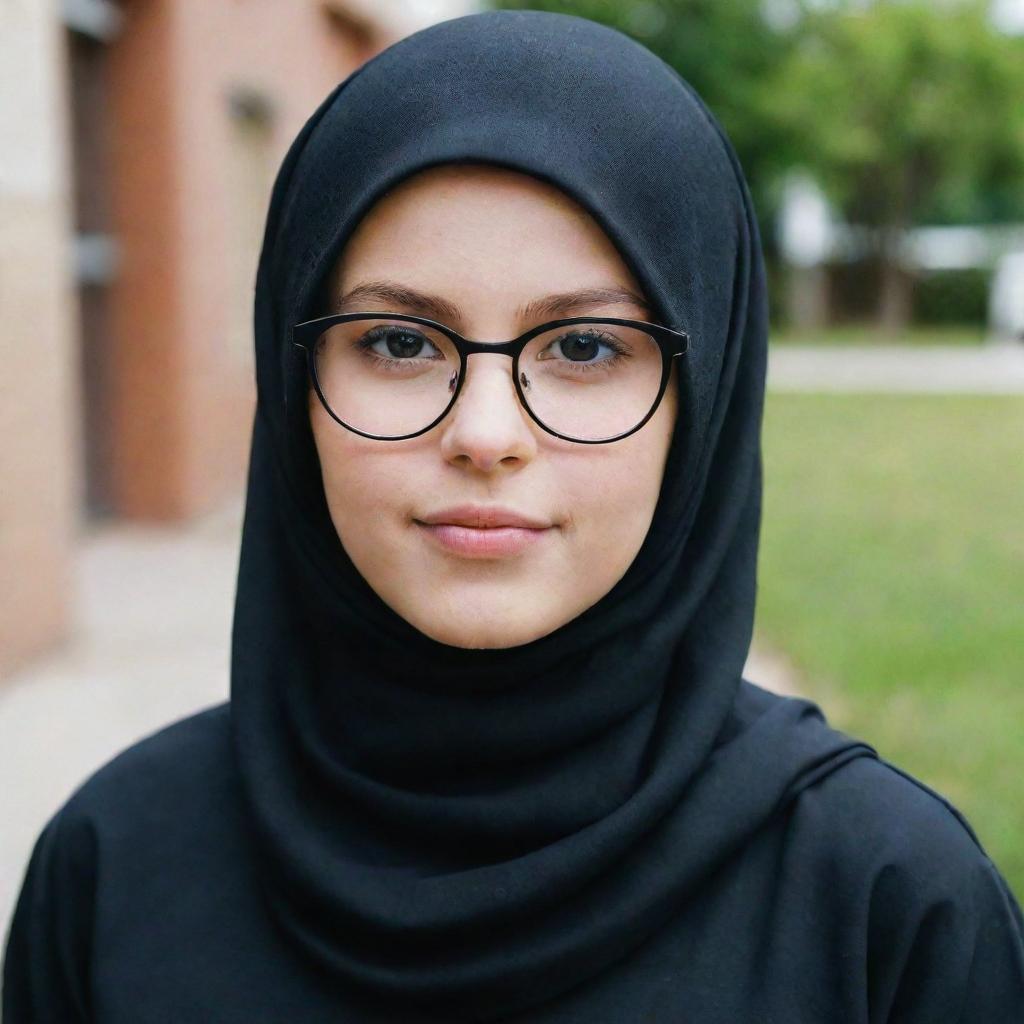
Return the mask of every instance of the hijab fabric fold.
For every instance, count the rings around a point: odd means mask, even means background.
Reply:
[[[395,43],[340,83],[313,113],[288,151],[274,185],[256,281],[255,330],[258,400],[253,432],[232,644],[231,731],[269,911],[294,946],[344,986],[451,1021],[492,1021],[520,1014],[601,974],[686,910],[688,896],[805,787],[873,748],[831,728],[810,700],[779,700],[741,678],[753,627],[761,501],[760,437],[768,337],[764,267],[751,199],[734,152],[716,121],[688,84],[658,57],[621,33],[582,18],[532,11],[478,13],[432,26]],[[369,206],[406,177],[433,165],[479,161],[523,171],[557,186],[580,203],[609,235],[666,325],[689,332],[690,346],[679,367],[679,412],[654,520],[634,563],[608,594],[571,622],[532,643],[504,650],[463,650],[428,639],[384,604],[350,562],[330,521],[308,419],[306,367],[290,340],[290,326],[315,314],[326,275]]]

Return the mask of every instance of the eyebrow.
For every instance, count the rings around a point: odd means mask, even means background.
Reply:
[[[461,319],[461,312],[457,306],[440,296],[424,293],[395,282],[380,280],[360,284],[345,294],[336,304],[335,312],[374,311],[371,304],[381,302],[391,304],[444,323],[458,323]],[[519,307],[516,312],[522,320],[539,320],[573,315],[581,310],[614,305],[630,305],[642,310],[649,315],[650,307],[646,301],[626,287],[608,286],[553,294],[533,300]]]

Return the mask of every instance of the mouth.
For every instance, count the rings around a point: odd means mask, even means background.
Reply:
[[[541,541],[557,528],[553,523],[511,509],[492,506],[472,506],[468,505],[444,510],[414,521],[415,525],[434,543],[445,552],[469,558],[500,558],[519,554]]]

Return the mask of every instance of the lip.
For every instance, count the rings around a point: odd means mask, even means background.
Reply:
[[[416,520],[427,525],[447,524],[482,529],[491,529],[503,527],[515,527],[533,529],[544,529],[554,525],[538,518],[521,513],[507,507],[467,504],[448,508]]]
[[[495,506],[464,505],[446,509],[414,521],[429,537],[445,550],[465,557],[488,558],[509,556],[520,553],[539,541],[554,528],[553,524],[511,509]]]

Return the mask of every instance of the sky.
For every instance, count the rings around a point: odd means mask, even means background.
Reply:
[[[993,19],[999,27],[1008,32],[1024,34],[1024,0],[993,0],[992,13]]]

